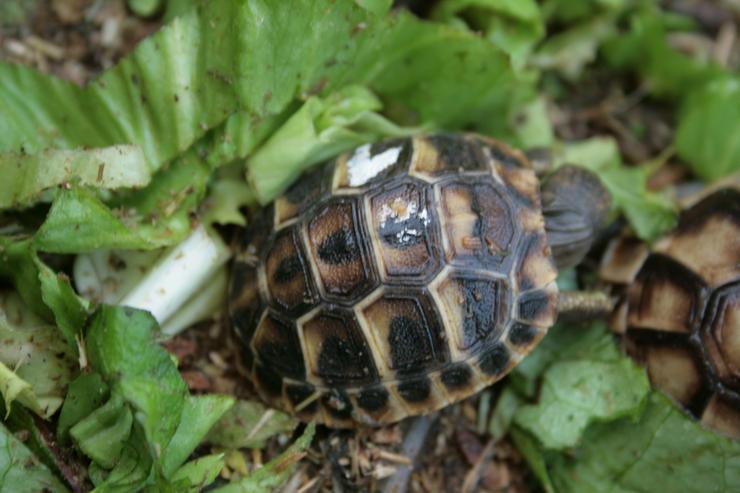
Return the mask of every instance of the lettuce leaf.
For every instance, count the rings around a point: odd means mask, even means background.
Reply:
[[[133,188],[146,186],[152,177],[138,146],[120,145],[104,148],[75,150],[57,149],[44,150],[34,153],[0,152],[0,174],[4,180],[3,187],[0,187],[0,209],[21,207],[35,201],[43,191],[56,186],[73,184],[92,186],[103,189]]]
[[[528,62],[528,56],[537,42],[544,36],[545,28],[542,15],[538,3],[533,0],[446,0],[437,4],[432,13],[433,18],[456,25],[466,24],[469,28],[475,31],[482,31],[491,42],[510,55],[514,67],[521,68]]]
[[[266,204],[276,197],[308,167],[364,143],[374,141],[384,137],[396,137],[411,134],[419,129],[403,129],[376,113],[382,107],[382,103],[372,92],[361,86],[348,86],[326,98],[310,97],[247,161],[247,178],[255,195],[261,204]]]

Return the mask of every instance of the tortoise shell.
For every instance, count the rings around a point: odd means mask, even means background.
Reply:
[[[438,134],[364,145],[310,172],[265,210],[246,231],[233,270],[230,289],[230,315],[243,347],[243,363],[263,400],[307,420],[316,420],[334,427],[393,422],[407,416],[429,412],[461,399],[502,378],[543,336],[555,318],[557,301],[556,272],[546,238],[537,178],[523,154],[498,142],[473,135]]]
[[[612,243],[608,248],[600,270],[604,280],[627,285],[612,321],[613,329],[624,336],[623,340],[628,353],[646,367],[651,382],[668,394],[694,416],[710,427],[740,439],[740,187],[719,190],[704,198],[682,214],[675,230],[651,248],[633,238],[622,238]]]

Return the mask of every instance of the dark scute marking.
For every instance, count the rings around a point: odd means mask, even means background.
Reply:
[[[260,307],[245,307],[234,312],[231,316],[232,323],[238,332],[242,340],[248,343],[253,336],[257,325],[257,319],[256,315],[260,312]]]
[[[642,327],[628,327],[627,336],[639,346],[657,346],[675,348],[691,348],[691,343],[689,334]]]
[[[550,303],[547,293],[540,291],[525,294],[520,300],[519,309],[520,318],[529,321],[535,320],[544,312],[549,309]]]
[[[505,151],[497,145],[481,141],[482,145],[488,148],[493,159],[507,167],[524,168],[524,164],[511,154]]]
[[[320,194],[322,190],[322,180],[325,171],[324,166],[329,166],[332,164],[327,164],[303,174],[286,192],[284,196],[291,203],[299,205],[304,203]]]
[[[323,340],[319,356],[318,369],[320,375],[329,385],[339,385],[357,381],[368,381],[374,377],[376,373],[368,350],[364,344],[358,344],[335,335],[329,335]]]
[[[659,289],[662,283],[667,283],[680,290],[687,296],[686,302],[690,304],[689,323],[692,330],[697,329],[702,317],[709,290],[704,280],[691,270],[671,257],[657,253],[652,253],[647,258],[636,278],[636,281],[642,283],[642,291],[638,300],[629,300],[640,314],[648,313],[652,309],[650,300],[660,300],[661,296],[655,296],[652,290]]]
[[[445,370],[441,373],[441,380],[443,384],[449,388],[454,389],[460,388],[466,386],[472,377],[472,372],[468,365],[461,363],[453,366]]]
[[[509,341],[515,345],[524,345],[532,342],[539,332],[536,328],[530,325],[516,322],[511,328],[509,334]]]
[[[427,399],[431,392],[431,381],[426,377],[419,377],[421,378],[416,378],[399,383],[398,388],[399,393],[403,399],[409,402],[421,402]]]
[[[453,170],[461,168],[465,170],[478,170],[483,169],[485,165],[481,155],[480,155],[476,144],[466,139],[462,135],[448,134],[438,134],[429,137],[428,140],[436,150],[440,160],[443,162],[443,169],[449,170]]]
[[[286,393],[290,401],[295,408],[314,395],[315,389],[313,386],[306,384],[290,384],[286,386]],[[313,414],[318,411],[318,398],[306,405],[298,412],[300,413]]]
[[[255,276],[254,274],[255,268],[241,261],[235,261],[230,274],[229,296],[230,300],[235,300],[239,298],[242,292],[249,283],[254,282]]]
[[[305,379],[305,370],[303,356],[295,326],[292,322],[286,322],[271,315],[264,320],[265,326],[260,330],[255,339],[255,350],[261,361],[282,374],[298,380]]]
[[[464,304],[466,312],[463,324],[463,338],[465,342],[464,347],[469,347],[480,341],[483,341],[490,337],[496,337],[501,309],[499,298],[499,286],[497,282],[471,279],[463,279],[463,288]]]
[[[398,249],[403,249],[412,247],[424,242],[424,237],[427,226],[426,221],[419,216],[418,211],[402,221],[388,220],[379,228],[378,233],[383,242],[392,247]]]
[[[296,277],[295,276],[303,273],[303,265],[298,255],[292,255],[281,260],[273,274],[273,281],[276,283],[284,283],[289,282]]]
[[[248,250],[251,246],[255,252],[259,252],[263,250],[265,243],[268,238],[273,226],[274,216],[274,204],[271,203],[270,205],[256,213],[249,216],[248,226],[246,227],[242,236],[240,247],[244,250]]]
[[[702,343],[699,338],[685,333],[673,332],[653,328],[639,327],[629,327],[626,334],[631,344],[627,346],[635,349],[628,350],[629,354],[638,360],[643,360],[643,353],[653,347],[672,348],[686,350],[693,360],[696,367],[699,371],[700,381],[699,388],[685,405],[686,409],[695,417],[699,418],[714,393],[713,385],[708,378],[710,373],[701,370],[708,368],[709,362],[704,360],[699,349]]]
[[[530,257],[540,255],[540,237],[536,234],[529,235],[520,243],[523,254],[521,258],[518,278],[520,291],[526,291],[535,287],[535,283],[528,276],[524,274],[524,270],[520,267],[526,264],[529,260]]]
[[[341,419],[350,419],[353,407],[347,395],[343,391],[336,389],[331,389],[328,393],[321,397],[322,404],[329,413],[336,418]]]
[[[300,347],[288,338],[283,339],[285,340],[274,342],[262,342],[256,349],[260,359],[266,362],[275,363],[279,362],[279,369],[287,376],[298,379],[305,378],[305,370],[303,364],[303,359]]]
[[[733,188],[724,188],[713,193],[706,197],[689,209],[682,213],[676,231],[679,234],[683,234],[698,230],[713,216],[726,218],[731,221],[740,229],[740,191]]]
[[[265,366],[258,364],[255,370],[256,377],[262,389],[272,396],[280,396],[282,392],[282,378],[276,372]]]
[[[249,348],[247,343],[241,343],[241,354],[243,365],[249,370],[251,370],[254,363],[254,356],[251,349]]]
[[[318,247],[318,256],[323,262],[334,265],[339,265],[349,263],[359,258],[360,254],[359,245],[357,245],[353,232],[346,228],[342,228],[335,231],[324,239]]]
[[[482,353],[479,358],[480,367],[483,372],[489,375],[493,376],[501,374],[507,368],[510,358],[509,350],[501,344],[497,344]]]
[[[400,371],[407,370],[412,370],[416,368],[421,364],[434,359],[434,352],[431,346],[426,329],[416,321],[404,316],[395,316],[391,321],[388,339],[391,355],[392,367]]]
[[[364,390],[358,394],[357,399],[358,406],[367,411],[374,412],[383,409],[387,404],[389,397],[389,393],[383,388],[375,388]]]

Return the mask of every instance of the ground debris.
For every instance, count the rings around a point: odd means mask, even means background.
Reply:
[[[125,0],[35,0],[35,7],[28,10],[30,17],[23,22],[14,24],[0,23],[0,60],[32,66],[40,70],[81,85],[91,80],[104,70],[112,66],[135,47],[142,40],[160,27],[160,19],[142,19],[135,16],[127,9]]]

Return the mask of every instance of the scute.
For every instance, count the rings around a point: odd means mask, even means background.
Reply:
[[[503,377],[542,338],[553,321],[556,308],[555,269],[546,240],[536,177],[524,156],[495,141],[467,134],[437,134],[393,140],[362,146],[306,174],[261,215],[251,221],[234,266],[229,295],[231,319],[243,342],[244,364],[260,395],[272,405],[335,427],[392,422],[410,415],[430,412],[468,396]]]
[[[377,381],[378,376],[371,350],[351,311],[336,310],[322,310],[310,315],[300,324],[308,355],[308,364],[313,376],[318,379],[316,384],[345,386],[353,384],[368,384]]]
[[[369,195],[368,210],[371,217],[369,226],[381,277],[388,282],[406,282],[418,284],[425,282],[436,273],[440,265],[439,236],[433,204],[426,185],[413,181],[404,181],[395,186]]]
[[[614,318],[614,330],[622,335],[629,354],[646,367],[652,383],[679,402],[687,411],[708,426],[736,438],[740,438],[740,183],[734,188],[719,190],[707,196],[683,213],[675,230],[655,244],[653,251],[639,254],[640,263],[624,252],[645,252],[632,240],[623,238],[609,248],[601,267],[602,277],[611,282],[628,282],[619,316]]]
[[[313,264],[317,270],[319,285],[327,298],[339,301],[352,302],[373,288],[376,278],[371,260],[366,252],[366,240],[358,214],[358,204],[354,199],[343,198],[336,200],[332,200],[319,208],[307,223],[307,233]]]

